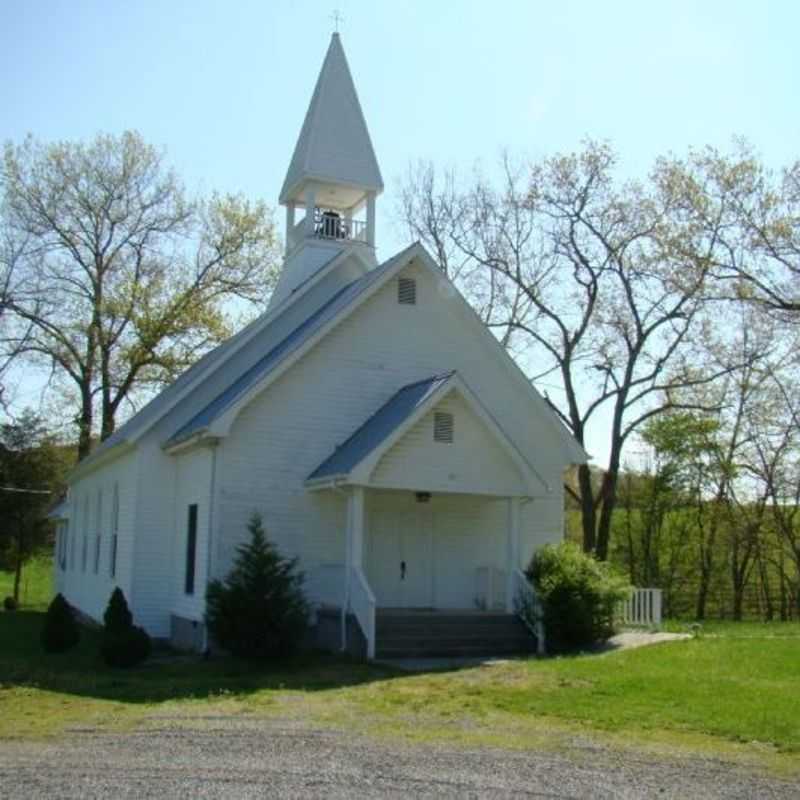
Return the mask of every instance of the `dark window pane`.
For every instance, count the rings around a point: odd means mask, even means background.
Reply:
[[[186,559],[185,594],[194,594],[195,574],[196,549],[197,529],[197,505],[192,503],[188,508],[187,550]]]

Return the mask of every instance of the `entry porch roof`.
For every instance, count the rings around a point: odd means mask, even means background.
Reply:
[[[549,493],[552,489],[522,454],[514,443],[457,372],[449,371],[403,386],[307,477],[305,484],[308,489],[321,489],[346,484],[367,486],[382,456],[417,422],[451,392],[457,392],[514,462],[523,478],[529,495]]]

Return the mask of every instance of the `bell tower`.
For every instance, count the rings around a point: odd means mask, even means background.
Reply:
[[[383,182],[356,91],[338,33],[334,32],[301,129],[279,198],[286,211],[286,249],[284,267],[269,306],[279,303],[318,269],[346,247],[357,247],[375,264],[375,215],[376,197],[383,191]]]

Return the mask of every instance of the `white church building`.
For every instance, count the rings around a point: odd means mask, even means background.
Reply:
[[[425,249],[416,243],[379,264],[375,238],[376,201],[384,185],[338,33],[333,35],[278,199],[286,210],[286,260],[267,312],[196,363],[100,445],[72,474],[57,541],[56,587],[76,609],[99,621],[114,587],[123,589],[136,621],[154,637],[199,650],[208,646],[203,621],[207,580],[227,575],[251,514],[260,512],[268,536],[286,555],[299,557],[318,642],[368,656],[447,651],[467,652],[518,647],[532,637],[513,616],[519,592],[527,587],[522,571],[538,546],[563,538],[563,471],[587,456]]]

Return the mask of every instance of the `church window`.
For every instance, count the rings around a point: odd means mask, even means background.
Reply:
[[[406,304],[411,305],[416,304],[416,280],[409,278],[399,278],[398,283],[398,302],[401,304]]]
[[[452,413],[440,412],[434,412],[434,440],[438,442],[449,443],[453,443],[454,423],[454,419]]]
[[[102,489],[98,489],[96,510],[95,527],[94,572],[94,574],[98,574],[99,570],[101,549],[102,525]]]
[[[187,539],[185,581],[185,593],[193,596],[195,588],[195,570],[196,556],[197,534],[197,504],[190,504],[188,508]]]
[[[88,493],[84,498],[83,528],[82,537],[81,562],[81,571],[85,573],[87,568],[88,546],[88,538],[90,522],[90,499]]]
[[[110,574],[113,579],[116,574],[116,568],[119,522],[119,493],[118,484],[115,483],[113,488],[112,507],[111,543],[110,558]]]

